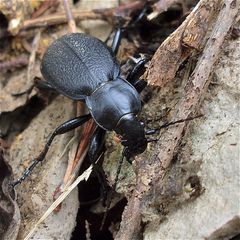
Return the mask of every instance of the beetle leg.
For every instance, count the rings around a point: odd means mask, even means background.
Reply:
[[[150,8],[148,4],[145,5],[145,6],[139,14],[135,20],[129,22],[128,26],[122,28],[118,28],[116,32],[115,33],[112,43],[112,45],[111,47],[114,54],[116,55],[118,51],[122,36],[122,32],[125,30],[127,30],[132,27],[134,27],[145,17],[147,12]]]
[[[145,5],[141,11],[140,12],[135,19],[131,20],[129,24],[129,27],[136,27],[138,23],[139,23],[146,18],[146,16],[149,10],[150,11],[152,9],[150,5],[149,4],[145,4]]]
[[[33,170],[36,166],[39,163],[43,161],[46,155],[53,140],[54,140],[55,136],[63,134],[72,130],[82,125],[90,119],[91,119],[91,115],[89,114],[82,116],[71,119],[62,124],[54,130],[47,142],[44,148],[38,156],[34,159],[32,164],[26,169],[21,177],[11,184],[14,187],[23,181],[27,177],[31,174]]]
[[[106,130],[103,129],[99,127],[97,127],[90,140],[88,152],[89,159],[90,161],[93,165],[93,169],[101,185],[101,193],[103,197],[103,202],[105,202],[107,194],[107,189],[108,185],[106,180],[105,175],[102,168],[98,162],[97,161],[99,157],[103,151],[105,139],[105,136]]]
[[[142,59],[134,66],[133,70],[129,73],[127,77],[127,81],[133,85],[139,93],[146,87],[147,84],[148,83],[143,80],[139,79],[142,74],[144,73],[145,69],[145,63],[149,61],[148,59]]]
[[[111,47],[114,54],[115,55],[117,54],[120,44],[122,37],[122,29],[120,28],[119,27],[115,33],[112,43],[112,46]]]

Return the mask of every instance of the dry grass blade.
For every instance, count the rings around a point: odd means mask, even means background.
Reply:
[[[59,204],[63,202],[63,201],[70,193],[80,182],[84,180],[87,181],[92,171],[92,165],[81,175],[67,188],[65,190],[53,203],[47,210],[35,225],[34,227],[24,239],[25,240],[26,240],[30,239],[36,229],[37,229],[38,225],[42,223],[54,210]]]

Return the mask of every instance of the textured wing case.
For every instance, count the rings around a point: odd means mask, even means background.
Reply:
[[[93,37],[79,33],[72,33],[64,36],[52,43],[44,55],[41,67],[41,71],[45,79],[56,89],[63,94],[73,99],[79,100],[80,99],[84,99],[88,96],[100,85],[105,82],[116,78],[119,74],[119,66],[115,59],[112,52],[107,48],[103,42]]]

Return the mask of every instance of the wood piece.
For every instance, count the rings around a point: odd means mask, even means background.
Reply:
[[[114,8],[98,9],[86,11],[73,11],[72,14],[75,21],[84,20],[99,20],[99,19],[112,21],[111,20],[110,18],[115,17],[120,17],[120,16],[124,18],[129,17],[133,12],[143,8],[145,1],[136,1],[131,3],[122,5]],[[33,19],[25,20],[21,26],[21,30],[25,30],[30,28],[41,27],[45,27],[53,25],[60,24],[68,22],[68,20],[65,13],[56,13],[58,14],[53,14],[46,16],[40,17]]]
[[[32,44],[31,53],[29,59],[29,63],[27,71],[27,82],[26,84],[28,88],[30,84],[31,86],[33,81],[32,82],[33,77],[32,79],[32,74],[36,58],[36,54],[38,49],[41,37],[41,30],[39,30],[33,39]]]
[[[36,11],[33,12],[31,18],[33,18],[31,19],[36,18],[40,16],[48,10],[56,9],[59,3],[57,0],[45,0],[47,1],[43,1],[40,5],[36,10]]]
[[[151,20],[155,18],[161,13],[167,11],[168,8],[175,3],[182,2],[181,0],[159,0],[158,2],[153,5],[153,7],[154,11],[152,13],[148,15],[148,19]],[[183,12],[185,12],[184,10]]]
[[[165,175],[169,165],[173,159],[174,153],[178,148],[181,139],[184,133],[187,129],[188,123],[186,122],[170,127],[166,132],[162,134],[161,138],[157,145],[153,155],[150,159],[141,159],[139,156],[136,160],[137,170],[138,173],[137,178],[136,188],[124,212],[120,229],[115,240],[139,239],[138,236],[141,226],[141,206],[149,197],[151,192],[162,184]],[[178,109],[175,113],[175,119],[186,118],[194,113],[199,105],[210,82],[210,77],[214,69],[215,64],[219,57],[221,52],[221,48],[228,33],[234,22],[236,16],[239,10],[240,3],[235,0],[227,0],[221,5],[221,10],[215,23],[214,28],[201,56],[198,61],[197,65],[185,88],[185,92],[176,109]]]
[[[77,32],[76,25],[71,9],[69,5],[69,1],[67,0],[62,0],[63,2],[64,7],[66,16],[68,21],[68,25],[71,33],[73,33]]]
[[[127,18],[131,17],[131,16],[135,11],[140,10],[143,8],[146,2],[145,0],[143,1],[134,1],[129,3],[123,4],[117,7],[112,8],[98,9],[94,10],[94,12],[99,13],[106,17],[111,17],[115,16],[118,17]]]
[[[21,56],[19,57],[18,57],[14,59],[9,61],[5,61],[0,63],[0,71],[7,70],[9,69],[22,67],[28,65],[28,61],[29,61],[27,57],[23,57]]]
[[[65,13],[59,13],[57,14],[53,14],[46,16],[40,17],[33,19],[25,20],[22,25],[21,28],[21,30],[37,27],[44,27],[59,24],[65,23],[68,21]],[[104,17],[100,14],[96,13],[92,11],[74,11],[73,14],[74,19],[77,20],[84,20],[99,19],[103,19]]]
[[[163,87],[165,84],[173,79],[180,65],[190,56],[199,52],[206,41],[206,33],[208,29],[210,29],[212,21],[218,9],[219,3],[222,1],[216,0],[211,1],[205,0],[201,0],[178,29],[174,32],[163,42],[154,55],[146,72],[144,76],[148,83],[148,84]]]

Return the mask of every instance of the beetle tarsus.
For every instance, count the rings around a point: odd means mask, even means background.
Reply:
[[[22,176],[12,183],[11,186],[14,187],[16,186],[25,180],[32,172],[35,167],[40,161],[38,160],[34,160],[34,161],[30,166],[30,167],[25,170]]]

